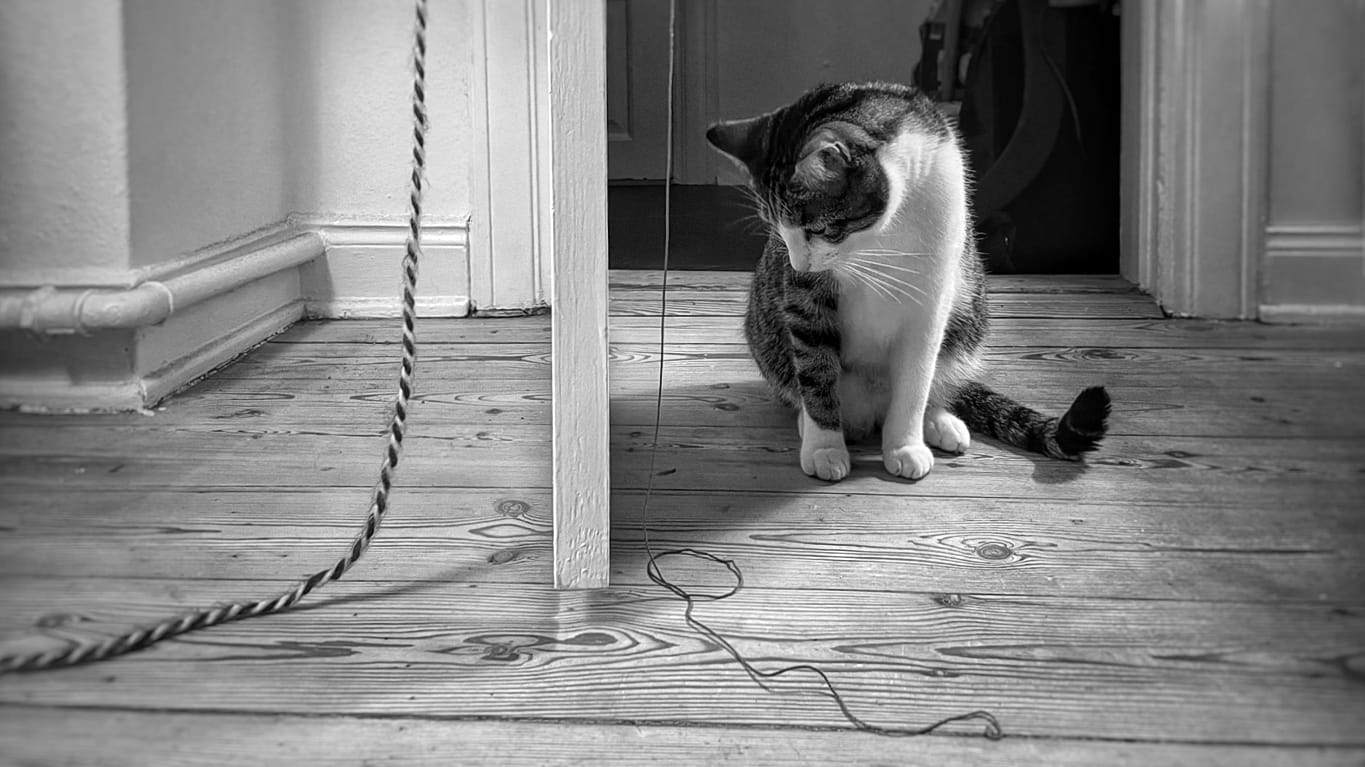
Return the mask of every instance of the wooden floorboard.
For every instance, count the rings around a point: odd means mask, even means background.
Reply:
[[[1275,511],[1276,526],[1264,525],[1267,509],[1230,504],[1185,507],[1176,515],[1168,504],[1148,502],[1074,502],[1044,514],[1035,500],[998,498],[923,498],[850,494],[797,497],[772,493],[668,492],[655,494],[648,512],[651,538],[658,547],[701,547],[741,561],[753,584],[815,590],[826,588],[884,590],[889,584],[915,592],[1222,601],[1357,603],[1365,567],[1358,515],[1340,508],[1289,508]],[[44,490],[11,490],[5,533],[12,550],[0,563],[0,578],[39,577],[51,572],[73,577],[244,578],[288,580],[325,566],[357,521],[367,490],[136,490],[73,492],[55,500]],[[550,569],[548,491],[437,491],[400,488],[374,555],[347,576],[353,582],[468,580],[491,583],[544,584]],[[620,490],[612,499],[614,584],[646,586],[642,531],[643,493]],[[696,579],[711,569],[698,562],[680,559],[672,567]],[[83,527],[90,535],[73,539],[70,531]],[[193,519],[167,520],[168,510]]]
[[[1324,767],[1357,767],[1360,763],[1357,749],[1007,738],[997,742],[980,742],[967,738],[878,738],[857,733],[777,729],[568,723],[536,721],[492,721],[398,717],[308,716],[253,714],[230,715],[116,710],[0,708],[0,761],[29,765],[60,764],[69,767],[144,767],[149,764],[222,765],[296,765],[381,764],[399,767],[443,767],[460,764],[492,764],[521,767],[555,764],[634,765],[658,763],[703,764],[733,763],[759,767],[869,763],[921,767],[962,764],[977,767],[1014,767],[1031,764],[1059,767],[1278,767],[1291,764]]]
[[[827,668],[858,714],[880,725],[913,725],[983,707],[1001,718],[1009,738],[989,743],[970,725],[927,739],[891,740],[850,732],[830,700],[814,694],[768,694],[682,620],[683,605],[645,577],[644,510],[658,369],[658,273],[613,271],[613,588],[595,593],[551,590],[549,486],[549,317],[424,322],[411,432],[389,520],[364,561],[294,613],[216,627],[104,665],[0,678],[0,764],[500,763],[751,763],[1336,765],[1365,763],[1365,442],[1365,338],[1356,330],[1164,319],[1148,299],[1117,278],[992,278],[996,320],[988,358],[995,386],[1042,409],[1059,412],[1081,386],[1103,382],[1115,397],[1112,435],[1085,466],[1045,460],[981,440],[916,484],[886,477],[873,445],[854,446],[854,474],[834,485],[801,474],[792,415],[773,402],[742,345],[743,274],[672,274],[661,435],[646,526],[656,549],[694,547],[736,560],[747,588],[697,612],[764,668],[811,660]],[[0,652],[98,636],[200,604],[271,593],[336,559],[363,513],[379,460],[396,365],[397,329],[392,322],[302,323],[160,407],[142,414],[58,417],[0,413]],[[723,568],[672,556],[662,561],[671,578],[702,588],[728,586]]]
[[[1363,620],[1317,604],[1280,604],[1272,611],[1256,604],[963,595],[958,598],[901,591],[750,589],[723,603],[699,608],[698,615],[766,669],[795,657],[824,667],[854,709],[877,725],[932,721],[959,711],[987,708],[1013,732],[1034,736],[1315,745],[1361,745],[1357,681],[1329,671],[1355,652]],[[237,622],[107,665],[7,679],[0,693],[6,703],[164,710],[168,690],[212,689],[213,694],[176,698],[175,710],[460,717],[535,717],[717,725],[839,727],[843,721],[824,694],[808,694],[811,678],[776,681],[777,695],[760,690],[714,645],[679,622],[681,605],[653,588],[616,586],[609,591],[558,592],[546,585],[471,583],[455,579],[445,582],[334,585],[307,609],[271,618],[272,630]],[[260,582],[72,579],[15,579],[0,627],[7,634],[40,622],[52,638],[96,637],[225,595],[260,589]],[[964,723],[955,732],[980,730]]]

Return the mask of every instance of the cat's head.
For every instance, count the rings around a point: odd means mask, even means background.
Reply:
[[[885,228],[895,213],[894,180],[880,153],[924,107],[915,101],[924,98],[905,86],[872,83],[818,86],[787,107],[755,117],[712,124],[707,132],[707,141],[745,170],[762,218],[784,239],[792,267],[798,271],[821,271],[834,267],[842,253],[854,252]]]

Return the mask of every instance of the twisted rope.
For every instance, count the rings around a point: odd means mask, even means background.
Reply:
[[[281,612],[293,606],[316,589],[341,577],[360,559],[379,530],[389,506],[389,496],[402,449],[416,364],[415,301],[421,246],[422,196],[426,162],[425,148],[428,119],[425,101],[425,75],[427,0],[416,0],[416,23],[413,58],[415,72],[412,95],[413,139],[409,226],[403,263],[402,356],[396,397],[385,452],[364,525],[355,536],[345,555],[330,567],[317,572],[275,596],[260,600],[228,603],[190,613],[92,644],[76,644],[50,651],[0,657],[0,674],[48,669],[98,661],[129,653],[178,635],[232,621]]]

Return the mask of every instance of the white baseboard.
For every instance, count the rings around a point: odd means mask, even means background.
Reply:
[[[1305,324],[1347,326],[1365,326],[1365,306],[1353,305],[1280,304],[1260,306],[1260,321],[1272,324]]]
[[[1365,324],[1365,232],[1359,224],[1338,225],[1311,224],[1290,226],[1280,225],[1267,227],[1259,318],[1264,322],[1294,324]]]
[[[102,288],[49,288],[30,283],[0,288],[0,407],[58,411],[126,411],[149,407],[226,364],[302,318],[388,318],[401,314],[401,268],[407,231],[403,223],[331,221],[294,217],[285,225],[269,227],[233,242],[214,245],[151,273],[144,270]],[[422,317],[462,317],[470,315],[467,225],[438,223],[424,227],[417,310]]]
[[[119,380],[92,380],[81,378],[58,378],[40,375],[26,376],[9,373],[0,376],[0,408],[15,408],[31,412],[76,413],[137,411],[151,407],[229,363],[295,323],[303,316],[303,305],[300,299],[225,333],[211,338],[198,349],[146,375],[135,375]]]
[[[296,225],[319,233],[326,244],[326,257],[307,266],[301,271],[307,318],[389,318],[401,314],[401,266],[405,253],[407,226],[396,222],[338,222],[298,217]],[[465,224],[430,224],[423,227],[423,257],[419,265],[417,312],[421,317],[466,317],[471,311],[468,265],[468,230]]]
[[[183,260],[159,278],[132,283],[129,287],[88,290],[81,288],[18,289],[21,312],[0,312],[5,325],[0,331],[0,407],[53,411],[126,411],[149,407],[299,320],[304,315],[298,265],[323,255],[323,243],[316,234],[272,230],[224,247],[216,245],[214,257]]]
[[[1327,257],[1365,257],[1365,230],[1359,225],[1274,225],[1266,227],[1265,251],[1268,257],[1287,257],[1304,256]]]

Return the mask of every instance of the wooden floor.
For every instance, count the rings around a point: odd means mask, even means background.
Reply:
[[[417,402],[390,521],[353,573],[288,614],[217,627],[106,664],[0,678],[0,764],[449,764],[640,763],[671,758],[693,764],[1158,765],[1361,765],[1365,759],[1365,337],[1357,330],[1164,320],[1148,300],[1112,278],[995,279],[991,374],[1000,389],[1054,411],[1085,385],[1107,384],[1115,400],[1111,437],[1085,468],[978,442],[916,484],[888,478],[872,449],[858,449],[851,478],[826,485],[799,472],[794,418],[770,401],[741,342],[741,276],[698,272],[673,276],[657,493],[648,524],[656,547],[691,546],[736,559],[747,581],[742,594],[697,612],[763,668],[805,660],[824,666],[858,715],[879,726],[913,726],[978,708],[997,715],[1008,737],[990,743],[970,724],[924,738],[888,739],[851,731],[828,697],[760,691],[726,655],[684,625],[681,603],[646,579],[640,512],[648,465],[657,365],[657,274],[613,273],[613,588],[598,592],[554,592],[551,582],[548,319],[424,321]],[[0,415],[0,652],[108,634],[194,606],[269,593],[333,560],[351,537],[377,469],[397,356],[393,322],[303,323],[151,413],[108,416]],[[692,585],[725,581],[719,569],[670,560],[669,575]]]

